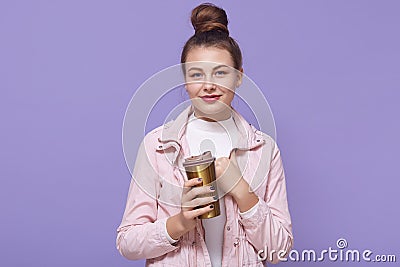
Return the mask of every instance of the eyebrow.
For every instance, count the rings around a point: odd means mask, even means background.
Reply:
[[[203,69],[199,67],[192,67],[188,69],[188,72],[192,70],[196,70],[203,71]],[[214,66],[213,70],[223,67],[228,67],[229,69],[229,66],[225,65],[219,65],[215,67]]]

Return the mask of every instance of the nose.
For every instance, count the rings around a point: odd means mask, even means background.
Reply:
[[[214,83],[210,82],[205,82],[203,86],[203,89],[206,91],[212,91],[216,89],[216,85]]]

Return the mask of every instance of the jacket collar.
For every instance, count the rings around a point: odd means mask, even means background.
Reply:
[[[161,135],[158,140],[158,141],[162,143],[159,147],[160,150],[164,149],[168,147],[177,145],[181,148],[181,143],[182,137],[185,132],[187,123],[190,116],[194,111],[193,106],[191,105],[181,112],[175,120],[168,123],[163,126]],[[237,111],[233,109],[232,112],[233,119],[238,129],[240,136],[238,146],[234,149],[244,150],[248,150],[256,147],[262,145],[265,141],[262,137],[262,133],[255,128],[246,121]]]
[[[186,124],[188,123],[188,119],[190,115],[194,112],[193,108],[190,104],[190,106],[186,108],[183,112],[181,112],[175,120],[171,121],[164,125],[161,136],[158,140],[163,143],[172,142],[170,141],[175,142],[179,144],[181,143],[180,141],[186,129]]]

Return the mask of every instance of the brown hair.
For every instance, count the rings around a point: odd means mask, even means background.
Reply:
[[[210,3],[205,3],[198,6],[192,10],[191,18],[191,22],[194,28],[195,33],[186,43],[183,48],[181,56],[181,63],[185,63],[188,54],[190,50],[196,47],[215,47],[227,50],[230,54],[234,63],[234,68],[240,70],[242,66],[242,54],[238,44],[233,38],[229,36],[228,26],[228,21],[226,13],[223,9],[216,6]]]

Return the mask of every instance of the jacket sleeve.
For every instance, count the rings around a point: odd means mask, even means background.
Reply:
[[[266,256],[267,261],[274,263],[279,262],[278,253],[281,259],[288,254],[293,244],[293,238],[291,220],[288,207],[286,191],[285,176],[282,161],[280,155],[280,151],[275,143],[272,153],[272,158],[268,175],[266,192],[264,198],[259,197],[259,201],[255,212],[250,216],[240,217],[239,221],[243,227],[248,240],[257,251],[263,250]],[[272,260],[269,255],[273,249],[274,251]]]
[[[168,240],[165,234],[165,225],[167,218],[157,219],[157,198],[159,191],[159,181],[157,172],[155,170],[155,154],[151,155],[151,150],[147,149],[150,153],[146,153],[145,144],[144,140],[140,146],[137,156],[128,194],[126,206],[121,223],[117,230],[116,247],[123,256],[131,260],[155,258],[178,248],[171,244]]]

